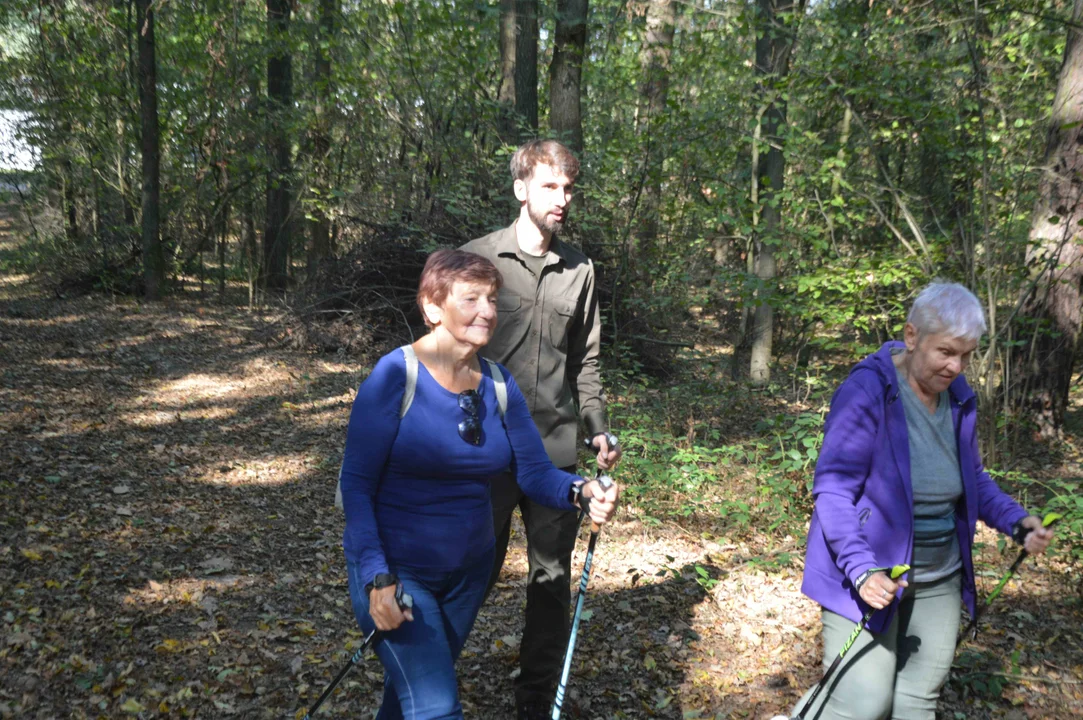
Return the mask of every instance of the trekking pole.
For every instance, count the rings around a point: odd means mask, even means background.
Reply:
[[[794,720],[803,720],[815,701],[826,686],[827,682],[841,663],[847,653],[856,641],[876,610],[870,607],[847,640],[837,656],[816,686],[801,710],[793,719]],[[889,569],[883,568],[877,570],[888,572],[892,580],[896,580],[911,569],[909,565],[897,565]],[[786,715],[779,715],[771,720],[791,720]]]
[[[367,650],[374,644],[381,639],[383,632],[373,629],[365,638],[362,644],[339,672],[313,705],[303,717],[302,720],[310,720],[324,702],[354,665],[359,662]],[[401,610],[411,609],[413,605],[412,597],[404,591],[401,583],[396,587],[395,598]]]
[[[600,530],[600,526],[592,522],[589,542],[575,607],[568,645],[564,659],[563,668],[551,712],[551,720],[559,720],[564,699],[580,622],[585,600],[596,545]],[[595,478],[604,491],[613,486],[612,479],[607,475],[602,474],[600,467]],[[607,442],[611,450],[617,446],[619,440],[611,433],[606,433]],[[586,446],[591,447],[589,439],[585,439]]]
[[[1029,553],[1024,547],[1006,573],[1001,579],[980,608],[976,608],[975,614],[957,641],[956,649],[970,634],[972,639],[976,637],[979,619],[988,608],[1000,594],[1009,581],[1017,571]],[[1063,516],[1057,513],[1047,513],[1042,520],[1042,528],[1051,526]]]

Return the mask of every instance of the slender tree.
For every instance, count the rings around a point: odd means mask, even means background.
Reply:
[[[501,141],[506,144],[515,144],[518,138],[515,116],[516,100],[515,70],[516,66],[517,28],[516,0],[500,0],[499,44],[501,71],[501,81],[498,92],[498,131]]]
[[[538,39],[539,35],[538,14],[538,0],[516,0],[516,30],[514,78],[515,94],[515,113],[521,141],[537,135],[538,127]]]
[[[136,0],[138,27],[139,89],[141,124],[142,172],[142,240],[143,272],[146,298],[154,300],[160,297],[164,284],[165,264],[159,229],[160,211],[159,165],[160,159],[157,100],[154,16],[150,0]]]
[[[308,262],[310,272],[317,263],[331,254],[331,222],[326,210],[330,188],[330,156],[331,146],[330,129],[332,109],[331,99],[334,91],[332,73],[331,51],[334,44],[339,6],[339,0],[319,0],[319,36],[315,48],[315,83],[314,125],[311,138],[317,199],[311,213],[310,229],[311,233]]]
[[[637,254],[649,255],[657,239],[661,209],[662,185],[661,172],[665,154],[661,136],[661,121],[664,116],[670,85],[670,64],[675,32],[676,0],[649,0],[646,15],[646,31],[640,57],[642,76],[640,87],[640,103],[637,129],[644,154],[643,179],[644,184],[639,215],[641,220],[637,234]]]
[[[263,241],[263,285],[266,290],[276,292],[284,291],[288,284],[288,262],[291,238],[292,184],[292,152],[289,122],[293,100],[292,81],[292,56],[288,46],[291,5],[290,0],[266,0],[268,35],[272,46],[267,63],[268,103],[268,148],[270,155],[270,168],[267,181],[265,230]]]
[[[557,0],[557,15],[553,56],[550,66],[550,126],[552,131],[559,136],[578,154],[583,151],[583,130],[581,104],[582,65],[584,60],[587,34],[588,0]]]
[[[769,296],[777,274],[775,249],[779,241],[781,225],[781,194],[785,172],[784,135],[787,113],[787,105],[778,84],[786,78],[793,49],[796,41],[798,21],[803,14],[806,0],[759,0],[757,19],[758,24],[755,69],[761,106],[759,136],[768,146],[766,154],[756,153],[754,200],[759,214],[754,245],[754,271],[761,284],[761,293],[753,320],[750,368],[750,378],[755,385],[769,382],[774,324],[773,308]]]
[[[1079,29],[1083,20],[1083,0],[1075,0],[1049,128],[1037,199],[1032,220],[1027,261],[1034,274],[1034,290],[1025,305],[1034,330],[1025,375],[1030,384],[1029,395],[1043,434],[1050,435],[1058,432],[1064,420],[1073,373],[1080,356],[1081,318],[1083,311],[1083,32]]]

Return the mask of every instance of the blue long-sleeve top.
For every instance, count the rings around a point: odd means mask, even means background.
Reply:
[[[493,379],[484,361],[480,386],[482,439],[478,446],[470,444],[459,436],[457,424],[468,416],[458,405],[458,395],[442,387],[420,361],[414,400],[400,423],[399,414],[407,377],[403,352],[397,349],[381,358],[359,389],[351,411],[341,475],[341,489],[346,521],[343,543],[347,562],[361,564],[361,577],[371,582],[377,574],[389,572],[389,563],[445,571],[461,568],[483,556],[495,543],[488,479],[512,467],[522,490],[535,501],[559,509],[576,509],[568,500],[571,485],[580,478],[557,469],[549,459],[520,389],[506,369],[502,369],[509,395],[503,424],[500,418]]]

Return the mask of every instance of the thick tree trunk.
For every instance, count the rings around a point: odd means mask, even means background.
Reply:
[[[758,91],[764,111],[761,117],[761,137],[769,146],[765,157],[760,158],[757,176],[759,222],[756,228],[754,269],[761,286],[753,321],[751,344],[750,378],[754,384],[766,384],[770,379],[774,320],[771,296],[777,273],[775,249],[780,239],[781,219],[780,196],[783,186],[785,165],[783,129],[786,123],[787,105],[777,88],[777,83],[788,74],[790,59],[796,38],[798,21],[804,12],[805,0],[759,0],[755,71],[758,78]]]
[[[643,181],[644,187],[640,204],[636,254],[641,257],[650,255],[657,240],[661,208],[662,186],[661,172],[664,153],[659,149],[660,141],[658,127],[665,112],[670,81],[670,61],[674,39],[676,18],[676,0],[649,0],[646,17],[646,32],[640,58],[642,73],[639,114],[637,128],[644,155]]]
[[[265,231],[263,241],[263,272],[262,279],[265,290],[272,292],[283,292],[288,284],[288,262],[291,238],[292,170],[291,144],[289,134],[289,117],[292,106],[292,57],[287,46],[291,11],[290,0],[267,0],[268,33],[273,46],[267,65],[268,89],[268,148],[270,155],[270,171],[267,179]]]
[[[142,245],[145,294],[148,299],[159,299],[163,290],[165,271],[164,255],[160,238],[159,133],[157,104],[154,18],[150,0],[136,0],[138,27],[139,87],[141,123],[142,174]]]
[[[583,149],[583,137],[581,103],[581,82],[587,35],[588,0],[557,0],[557,14],[553,57],[550,67],[550,127],[553,133],[563,140],[575,153],[580,154]]]
[[[516,11],[517,33],[515,48],[514,82],[515,88],[515,112],[518,125],[520,142],[536,136],[538,128],[538,39],[539,35],[538,14],[538,0],[516,0]]]
[[[501,0],[500,7],[499,41],[500,45],[501,82],[498,94],[498,103],[500,107],[498,133],[503,144],[515,144],[518,138],[515,116],[516,97],[515,88],[515,77],[517,34],[516,0]]]
[[[308,259],[309,275],[321,260],[329,256],[331,249],[331,222],[326,210],[330,188],[330,121],[333,104],[330,100],[333,90],[331,51],[334,41],[336,21],[339,10],[339,0],[319,0],[319,22],[320,32],[319,41],[316,45],[315,70],[315,124],[312,136],[312,143],[317,201],[312,211],[310,224],[311,236]]]
[[[1075,0],[1065,53],[1055,96],[1038,196],[1032,220],[1028,265],[1036,275],[1035,291],[1027,302],[1026,310],[1036,330],[1024,375],[1029,385],[1029,402],[1044,435],[1057,435],[1064,419],[1073,372],[1080,356],[1081,318],[1083,311],[1083,147],[1083,32],[1078,29],[1083,19],[1083,0]]]

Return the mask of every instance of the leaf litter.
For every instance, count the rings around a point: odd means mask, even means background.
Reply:
[[[331,503],[350,402],[365,369],[359,363],[265,346],[251,332],[259,318],[231,307],[208,307],[182,296],[158,306],[94,297],[58,301],[9,284],[0,303],[0,546],[0,718],[213,717],[280,718],[303,713],[362,641],[350,608],[340,544],[343,520]],[[742,538],[714,537],[710,527],[646,526],[630,512],[604,532],[597,551],[588,604],[572,669],[566,718],[766,718],[788,709],[821,672],[818,608],[799,593],[800,564],[752,562],[777,551],[777,541],[753,532]],[[978,641],[964,649],[940,705],[942,717],[1061,718],[1083,710],[1083,660],[1080,600],[1054,562],[1028,563],[986,618]],[[504,573],[479,618],[458,666],[467,718],[513,718],[512,687],[522,635],[526,559],[519,525]],[[381,670],[371,653],[323,706],[320,717],[370,717],[379,701]],[[1010,561],[985,531],[982,560],[993,576]],[[585,529],[572,565],[577,579],[585,547]],[[987,686],[991,677],[1003,680],[995,694]]]

